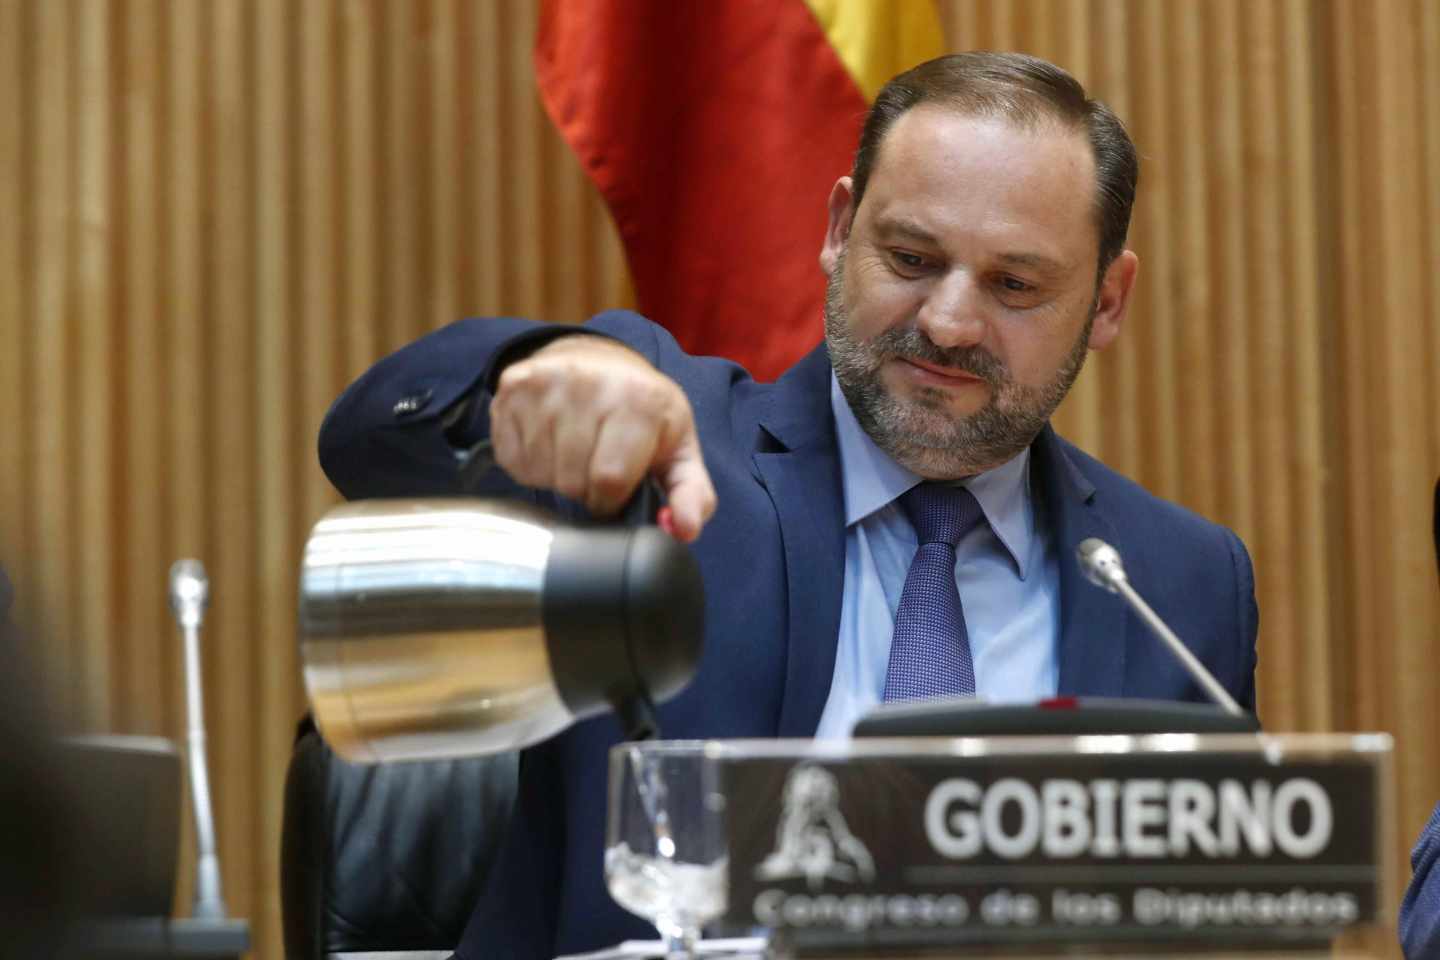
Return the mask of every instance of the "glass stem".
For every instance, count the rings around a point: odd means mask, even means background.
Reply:
[[[700,932],[698,928],[691,926],[669,926],[663,932],[665,948],[665,957],[669,960],[690,960],[696,956],[697,946],[700,936]]]

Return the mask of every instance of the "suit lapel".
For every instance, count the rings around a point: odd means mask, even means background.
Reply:
[[[776,383],[758,420],[760,427],[775,443],[753,456],[756,474],[770,495],[780,525],[787,575],[787,668],[778,732],[779,736],[813,736],[833,680],[843,590],[845,545],[841,468],[829,400],[829,360],[823,344]],[[1060,570],[1060,632],[1058,692],[1065,695],[1120,696],[1124,693],[1127,616],[1121,600],[1086,581],[1075,560],[1075,547],[1088,536],[1115,542],[1114,528],[1097,501],[1096,490],[1071,459],[1057,435],[1047,426],[1034,443],[1035,472],[1056,544]]]
[[[1126,619],[1123,601],[1086,580],[1075,559],[1076,546],[1090,536],[1114,543],[1114,529],[1097,501],[1095,488],[1076,467],[1052,429],[1047,426],[1033,446],[1044,504],[1055,539],[1060,573],[1060,598],[1059,693],[1063,695],[1122,696],[1125,676]]]
[[[813,736],[830,690],[834,670],[844,578],[845,538],[841,468],[829,400],[829,360],[823,344],[776,383],[759,424],[775,443],[753,456],[757,474],[769,493],[779,521],[787,574],[788,613],[786,677],[778,732],[780,736]]]

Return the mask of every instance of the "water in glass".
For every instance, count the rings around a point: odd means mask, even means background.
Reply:
[[[723,819],[724,802],[716,786],[714,765],[705,755],[702,743],[657,742],[619,745],[612,751],[605,868],[608,888],[613,898],[627,910],[651,921],[664,938],[669,956],[692,956],[702,926],[722,914],[726,906],[728,879]]]

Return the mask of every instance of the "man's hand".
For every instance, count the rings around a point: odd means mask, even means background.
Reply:
[[[690,404],[678,385],[629,348],[613,341],[588,334],[562,337],[502,370],[490,409],[492,443],[498,464],[520,484],[552,490],[581,503],[598,516],[615,514],[649,473],[657,477],[671,507],[675,535],[691,543],[716,509],[716,494],[704,464]]]

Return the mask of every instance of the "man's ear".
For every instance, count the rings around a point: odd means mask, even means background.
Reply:
[[[1107,269],[1098,293],[1095,314],[1088,345],[1092,350],[1101,350],[1108,346],[1118,334],[1126,314],[1138,272],[1139,260],[1133,251],[1126,249],[1117,256]]]
[[[828,203],[828,218],[827,227],[819,259],[820,265],[827,277],[831,274],[849,235],[854,214],[852,180],[851,176],[843,176],[836,181],[829,196]]]

